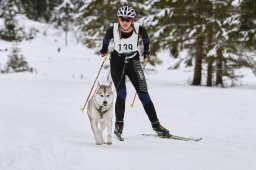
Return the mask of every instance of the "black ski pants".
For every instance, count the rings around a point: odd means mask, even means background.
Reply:
[[[145,77],[140,62],[139,55],[138,51],[137,53],[133,58],[129,59],[127,59],[128,63],[125,64],[125,60],[126,56],[118,54],[115,50],[111,53],[110,62],[110,66],[112,79],[116,88],[117,96],[115,106],[115,111],[116,121],[123,121],[124,117],[125,109],[125,102],[127,93],[126,91],[125,76],[128,76],[131,82],[136,90],[137,94],[143,105],[145,111],[151,123],[154,123],[158,121],[157,115],[153,104],[150,98],[148,91]],[[123,75],[123,71],[124,69],[124,73]]]

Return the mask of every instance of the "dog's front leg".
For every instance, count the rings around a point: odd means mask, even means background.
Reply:
[[[108,119],[106,122],[107,126],[107,144],[110,145],[112,144],[112,135],[111,137],[112,133],[112,119]]]
[[[104,140],[103,136],[103,132],[106,127],[106,123],[104,122],[100,122],[100,128],[99,132],[100,140],[103,144],[105,143]]]
[[[94,135],[96,145],[101,145],[102,143],[101,144],[100,139],[99,132],[100,134],[98,127],[98,121],[96,120],[92,120],[91,123],[92,128]]]

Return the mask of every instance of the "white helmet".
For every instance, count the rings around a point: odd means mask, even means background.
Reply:
[[[122,7],[120,7],[117,12],[117,16],[120,17],[125,17],[134,18],[136,15],[135,11],[132,7],[124,6]]]

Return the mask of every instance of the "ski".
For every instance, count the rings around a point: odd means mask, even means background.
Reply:
[[[189,141],[199,141],[203,139],[201,138],[199,138],[185,137],[173,135],[170,134],[169,136],[159,136],[156,134],[141,134],[144,136],[152,136],[161,138],[172,139],[178,140]]]

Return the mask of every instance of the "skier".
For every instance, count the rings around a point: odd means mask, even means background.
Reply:
[[[146,82],[142,68],[140,64],[140,61],[138,49],[138,42],[140,38],[142,38],[144,47],[144,53],[143,51],[144,60],[149,59],[150,55],[150,51],[149,46],[150,40],[147,32],[145,28],[141,26],[134,22],[134,19],[136,15],[135,10],[131,7],[126,6],[122,6],[117,10],[118,23],[114,23],[114,26],[108,28],[104,37],[103,42],[102,48],[100,51],[101,55],[104,56],[108,53],[108,47],[111,39],[114,39],[114,49],[110,57],[110,67],[112,79],[114,83],[116,89],[117,95],[115,106],[115,113],[116,119],[114,132],[117,136],[121,137],[124,125],[125,102],[126,98],[126,94],[125,75],[127,75],[132,83],[143,105],[145,111],[152,125],[154,131],[160,136],[169,136],[169,131],[161,125],[159,121],[157,116],[156,111],[149,95]]]

